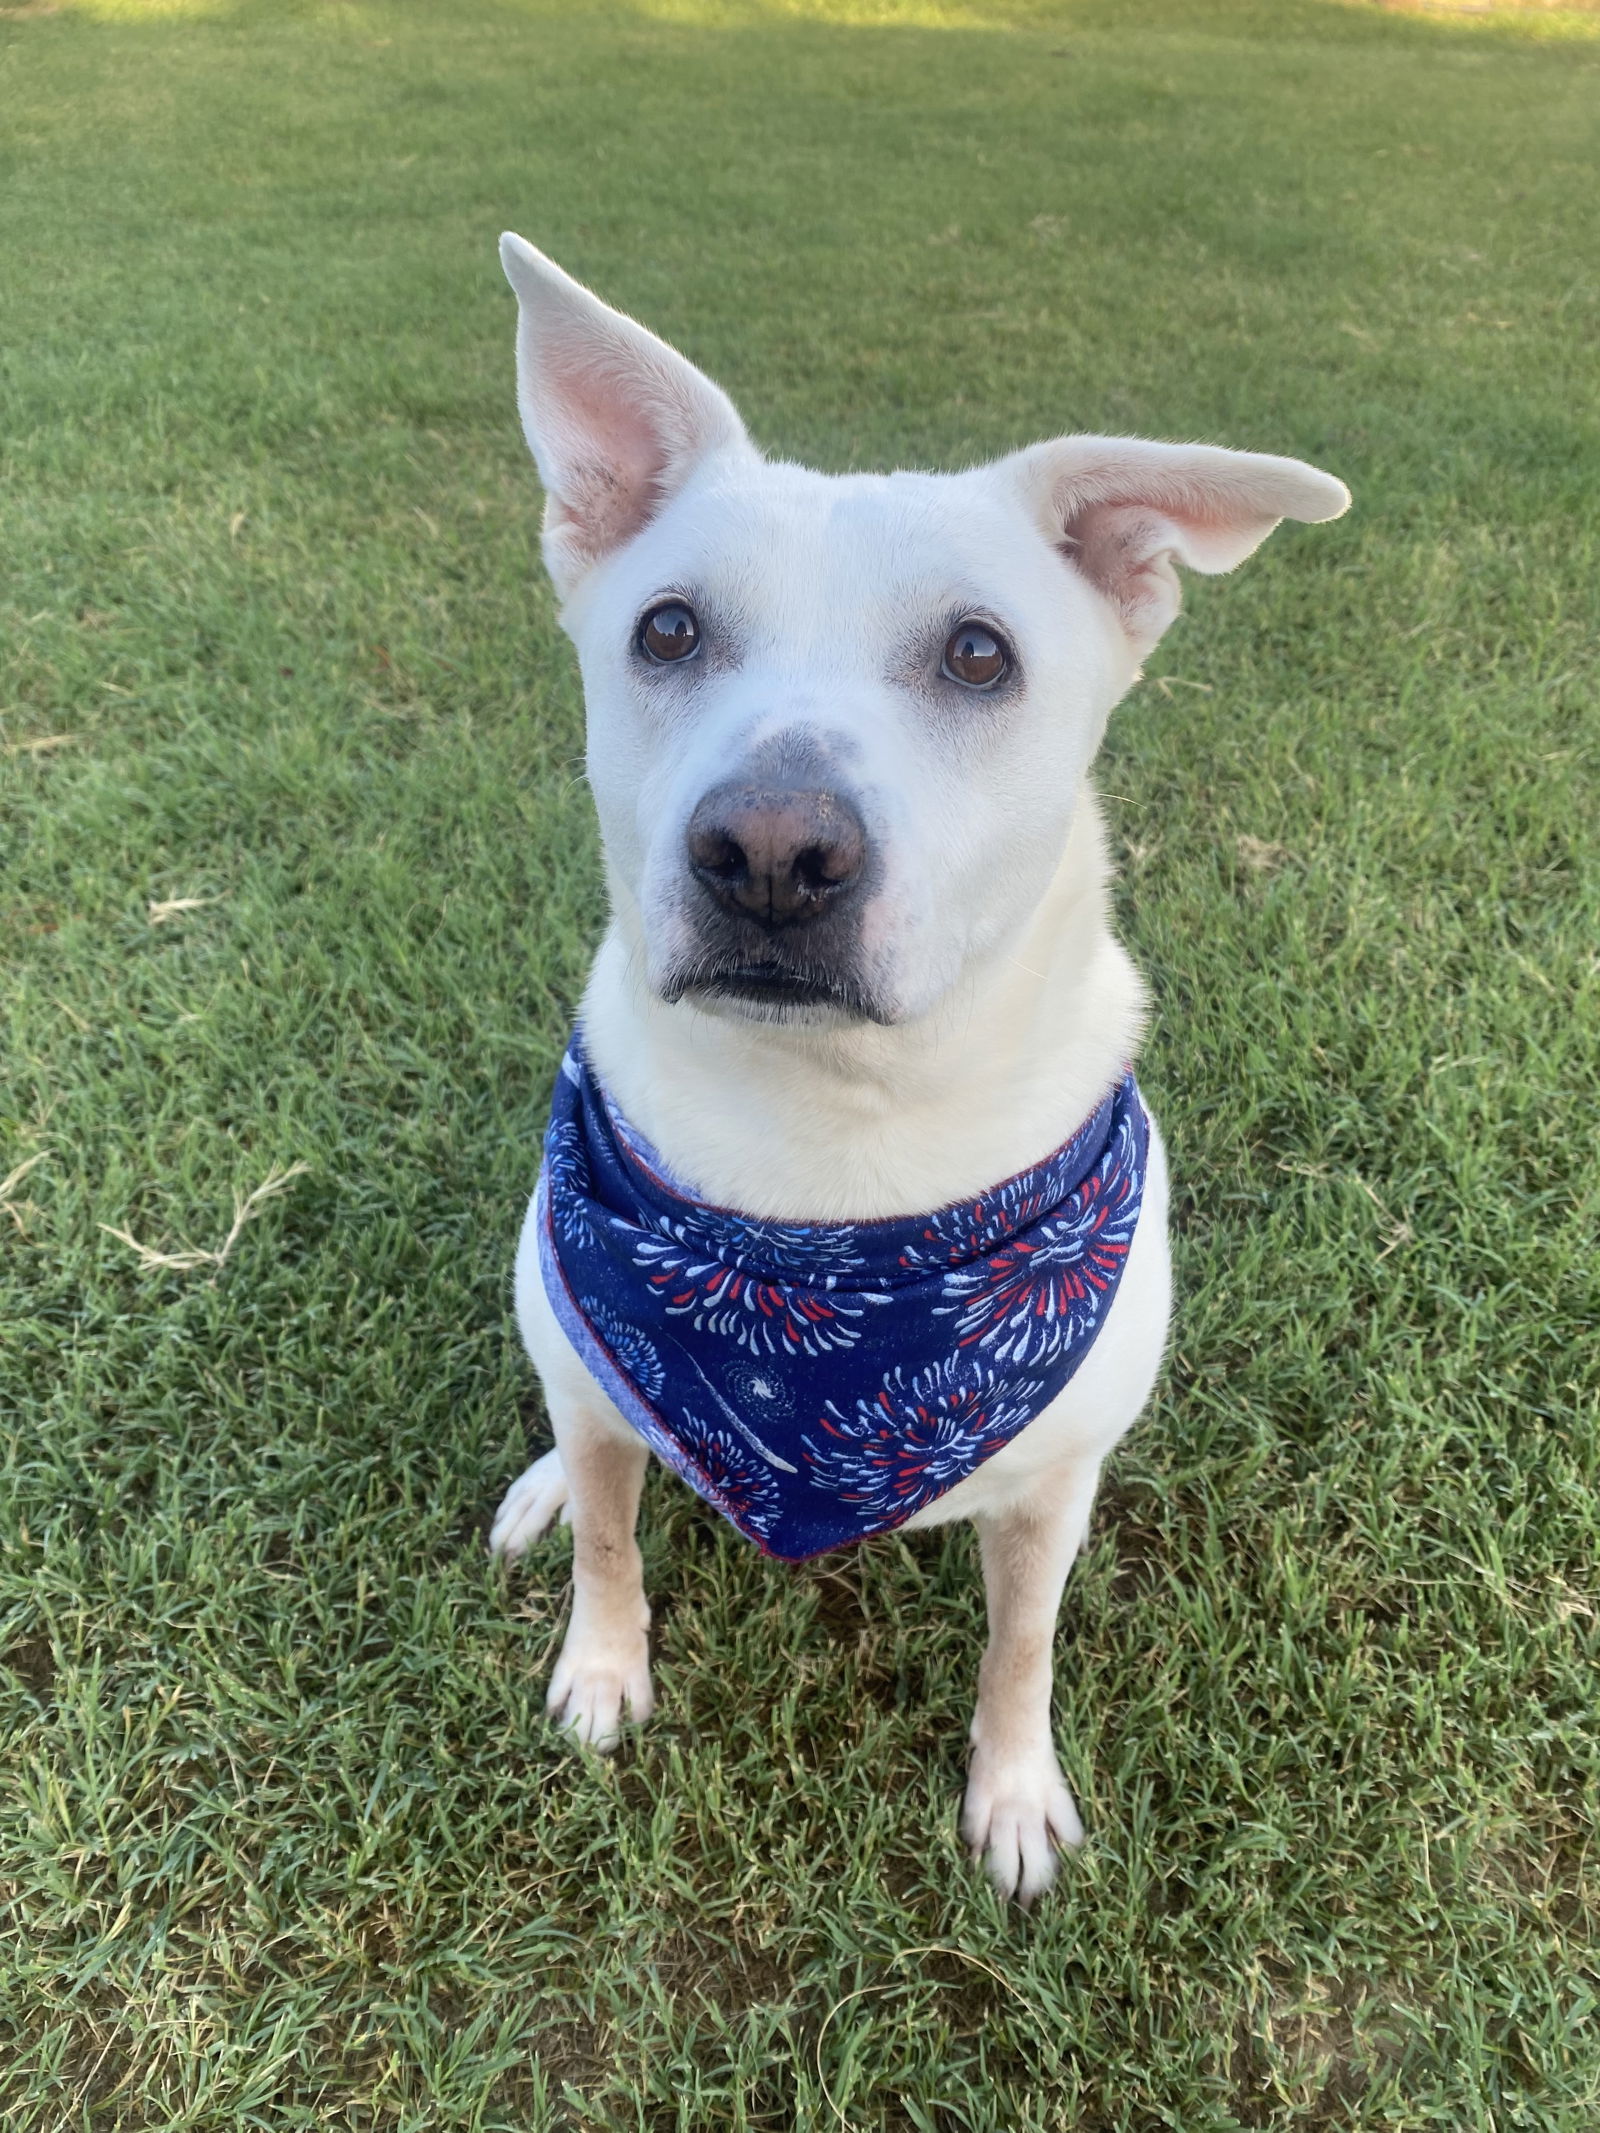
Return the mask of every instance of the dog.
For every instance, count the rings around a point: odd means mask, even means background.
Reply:
[[[771,1553],[798,1557],[864,1534],[970,1519],[978,1533],[988,1612],[960,1831],[1002,1894],[1031,1902],[1083,1832],[1051,1735],[1053,1627],[1106,1457],[1147,1403],[1164,1352],[1170,1308],[1166,1154],[1129,1073],[1145,1013],[1142,982],[1110,927],[1106,843],[1089,773],[1109,715],[1180,608],[1177,568],[1228,572],[1284,518],[1322,522],[1348,508],[1343,483],[1300,461],[1200,445],[1066,435],[964,472],[826,475],[763,457],[725,394],[683,357],[508,233],[500,257],[518,301],[517,404],[546,495],[542,551],[580,661],[611,915],[590,974],[516,1262],[515,1305],[556,1440],[504,1495],[489,1545],[516,1558],[560,1515],[573,1529],[572,1612],[547,1704],[574,1740],[605,1751],[653,1705],[636,1515],[652,1449]]]

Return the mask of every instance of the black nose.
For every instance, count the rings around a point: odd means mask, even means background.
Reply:
[[[692,871],[724,907],[771,929],[809,922],[840,901],[861,878],[867,855],[866,831],[854,807],[838,793],[728,784],[713,790],[700,801],[689,822],[685,840]]]

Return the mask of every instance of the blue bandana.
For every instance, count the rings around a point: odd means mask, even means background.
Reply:
[[[654,1453],[767,1554],[795,1562],[900,1525],[980,1466],[1053,1402],[1083,1360],[1107,1316],[1133,1239],[1144,1187],[1149,1125],[1131,1072],[1057,1153],[986,1192],[924,1215],[852,1223],[804,1224],[761,1220],[699,1200],[616,1111],[574,1041],[556,1085],[536,1203],[543,1281],[560,1323],[594,1377]]]

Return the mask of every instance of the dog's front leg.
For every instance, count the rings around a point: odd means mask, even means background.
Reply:
[[[568,1492],[567,1511],[573,1535],[573,1613],[547,1696],[548,1711],[575,1741],[606,1751],[616,1745],[624,1715],[642,1723],[654,1708],[648,1652],[649,1610],[643,1587],[641,1558],[634,1532],[648,1452],[643,1442],[621,1423],[584,1406],[552,1401],[552,1420]]]
[[[1074,1460],[1027,1506],[975,1515],[986,1588],[989,1640],[980,1669],[978,1701],[972,1727],[973,1750],[961,1822],[963,1836],[1001,1892],[1026,1904],[1055,1880],[1058,1847],[1082,1843],[1082,1825],[1055,1756],[1051,1724],[1054,1629],[1065,1579],[1084,1539],[1099,1473],[1099,1460]]]

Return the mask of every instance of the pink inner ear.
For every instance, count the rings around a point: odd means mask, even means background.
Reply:
[[[640,531],[659,503],[670,454],[663,433],[666,411],[647,405],[635,374],[631,399],[622,379],[597,360],[592,341],[584,348],[557,346],[551,349],[546,384],[553,426],[564,436],[562,492],[549,500],[553,523],[570,530],[584,550],[597,557]]]
[[[1227,572],[1251,553],[1278,523],[1278,514],[1264,511],[1259,503],[1194,492],[1182,493],[1155,484],[1156,494],[1100,498],[1065,510],[1065,531],[1085,567],[1100,583],[1134,571],[1166,550],[1188,567],[1211,573]]]
[[[1066,437],[1025,450],[1012,461],[1042,511],[1045,530],[1087,579],[1117,606],[1135,646],[1147,651],[1179,610],[1178,564],[1210,574],[1228,572],[1248,557],[1284,516],[1312,522],[1336,516],[1349,504],[1348,492],[1334,477],[1298,461],[1201,445],[1084,436]]]
[[[1107,502],[1082,509],[1066,524],[1066,554],[1130,619],[1149,607],[1176,603],[1177,585],[1168,556],[1181,535],[1171,521],[1145,504]]]

